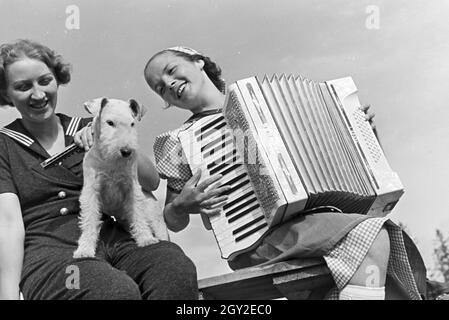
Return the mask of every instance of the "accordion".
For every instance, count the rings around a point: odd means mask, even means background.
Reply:
[[[178,133],[182,148],[192,172],[202,169],[202,180],[218,173],[222,175],[221,184],[231,186],[226,203],[220,215],[210,217],[211,225],[223,259],[228,259],[255,246],[272,227],[310,209],[323,206],[337,208],[343,212],[384,216],[392,210],[404,191],[399,177],[390,167],[375,135],[361,108],[355,84],[350,77],[320,83],[298,76],[275,75],[270,78],[266,76],[261,81],[255,76],[230,84],[222,113],[199,119],[187,129]]]

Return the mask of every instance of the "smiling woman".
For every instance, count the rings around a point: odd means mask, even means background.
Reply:
[[[37,60],[26,58],[16,62],[9,67],[7,73],[7,77],[9,81],[5,95],[9,98],[11,103],[24,115],[25,121],[32,120],[38,117],[43,117],[51,115],[51,111],[56,104],[57,96],[57,89],[58,85],[52,73],[45,64]],[[28,70],[30,70],[29,78],[26,78]],[[29,110],[27,106],[31,107]]]
[[[51,156],[65,149],[61,126],[55,112],[57,101],[58,88],[60,84],[67,84],[70,80],[70,65],[63,62],[62,57],[38,43],[24,40],[17,42],[15,46],[2,45],[2,50],[4,54],[0,68],[0,103],[15,107],[22,117],[22,124],[40,143]],[[45,130],[41,131],[41,122],[47,123]],[[58,139],[53,139],[54,135]]]
[[[61,151],[74,142],[74,136],[78,129],[85,127],[92,119],[84,119],[55,112],[59,85],[70,82],[69,66],[55,52],[44,46],[28,40],[20,40],[14,43],[0,45],[0,103],[13,106],[22,116],[0,130],[0,299],[19,299],[19,289],[26,300],[39,299],[197,299],[196,269],[193,264],[177,245],[164,240],[148,246],[138,246],[125,227],[105,214],[102,218],[96,258],[73,258],[80,234],[78,215],[80,210],[79,198],[83,184],[82,166],[84,154],[81,150],[68,160],[62,160],[59,165],[42,168],[41,163]],[[152,162],[139,152],[137,170],[142,188],[151,191],[157,186],[159,178]],[[76,270],[78,286],[72,286],[67,270]]]
[[[144,71],[146,80],[149,86],[164,99],[167,105],[171,105],[197,113],[223,104],[224,100],[225,83],[221,76],[221,68],[209,58],[192,49],[183,47],[173,47],[160,52],[152,57],[148,62]]]
[[[236,207],[245,208],[251,215],[258,206],[253,204],[254,198],[249,200],[244,193],[246,181],[239,181],[245,174],[243,167],[251,163],[229,157],[224,165],[209,172],[203,166],[206,178],[201,182],[202,171],[192,172],[180,139],[180,132],[189,130],[202,132],[195,141],[204,149],[213,144],[211,151],[207,150],[208,155],[214,154],[215,159],[228,157],[222,150],[216,151],[213,139],[207,130],[217,123],[216,115],[222,113],[225,97],[220,68],[207,57],[190,48],[176,47],[162,50],[153,55],[145,66],[144,75],[149,87],[168,103],[179,108],[190,110],[193,114],[179,128],[162,133],[155,139],[154,150],[157,167],[162,178],[167,180],[167,193],[164,214],[168,226],[174,233],[186,229],[190,222],[190,216],[200,214],[206,227],[210,229],[209,217],[218,215],[223,228],[229,228],[234,217],[229,218]],[[349,212],[345,213],[331,206],[312,208],[273,228],[255,247],[228,258],[228,265],[235,270],[262,264],[269,264],[296,258],[324,258],[335,280],[335,286],[325,297],[335,299],[364,299],[381,300],[393,297],[395,289],[391,289],[391,285],[403,286],[403,299],[420,299],[424,291],[422,284],[424,269],[421,263],[409,264],[402,230],[387,218],[380,218]],[[229,243],[235,241],[221,230],[217,233]],[[253,221],[245,220],[238,225],[241,231]],[[202,128],[190,129],[198,121],[205,121]],[[415,279],[412,269],[420,268],[419,279]],[[414,245],[410,244],[410,251],[420,257]],[[200,156],[197,161],[205,160]]]

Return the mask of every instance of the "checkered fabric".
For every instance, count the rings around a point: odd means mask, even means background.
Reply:
[[[347,234],[328,255],[324,256],[326,262],[336,283],[336,287],[329,292],[326,299],[333,300],[338,300],[340,291],[346,286],[363,260],[384,223],[390,237],[390,256],[387,271],[388,274],[400,282],[409,293],[411,299],[417,300],[421,300],[421,298],[410,267],[400,227],[393,224],[385,224],[388,218],[374,218],[366,220],[361,223]]]
[[[390,239],[390,243],[395,245],[391,246],[390,253],[390,258],[387,272],[402,284],[404,288],[406,288],[412,298],[419,300],[421,299],[417,286],[413,277],[411,268],[408,262],[408,259],[401,230],[398,226],[386,224],[387,228],[389,231]]]
[[[167,179],[167,187],[172,190],[179,193],[182,189],[187,181],[193,176],[189,166],[185,155],[183,152],[181,144],[178,138],[178,133],[183,130],[187,129],[192,123],[186,123],[176,130],[169,131],[157,136],[153,147],[155,158],[157,171],[162,179]]]
[[[388,218],[373,218],[364,221],[348,233],[346,237],[342,239],[330,253],[324,257],[336,283],[336,287],[328,293],[327,299],[338,299],[339,295],[339,290],[343,289],[352,277],[363,260],[368,251],[380,230]],[[157,169],[162,179],[167,179],[167,186],[172,190],[179,193],[182,189],[185,183],[191,178],[192,174],[183,151],[178,136],[179,132],[188,128],[193,122],[187,122],[178,129],[164,133],[158,136],[154,144],[154,151]],[[408,291],[412,299],[421,299],[408,260],[402,236],[402,230],[397,226],[393,224],[386,224],[387,229],[390,237],[390,244],[391,252],[387,272],[404,286]]]

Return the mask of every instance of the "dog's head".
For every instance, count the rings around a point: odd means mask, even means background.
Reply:
[[[138,103],[133,99],[126,101],[115,99],[109,99],[102,97],[84,103],[85,110],[94,116],[92,127],[94,135],[94,143],[93,147],[97,149],[104,158],[134,158],[137,146],[137,132],[136,125],[142,118],[146,112],[146,108]]]

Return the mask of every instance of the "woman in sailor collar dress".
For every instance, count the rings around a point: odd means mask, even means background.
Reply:
[[[139,249],[124,229],[109,217],[104,217],[96,258],[72,259],[80,233],[78,222],[79,205],[78,200],[83,183],[82,170],[83,152],[79,152],[61,162],[44,169],[40,163],[63,150],[72,143],[75,132],[85,126],[92,119],[73,118],[63,114],[55,113],[59,85],[67,84],[70,80],[69,65],[63,62],[62,57],[41,44],[26,40],[0,45],[0,104],[15,107],[22,117],[0,130],[0,299],[18,299],[20,290],[26,299],[197,299],[197,287],[196,270],[193,264],[177,245],[166,241]],[[139,155],[139,179],[144,189],[155,190],[159,183],[159,178],[153,166],[145,156]]]

